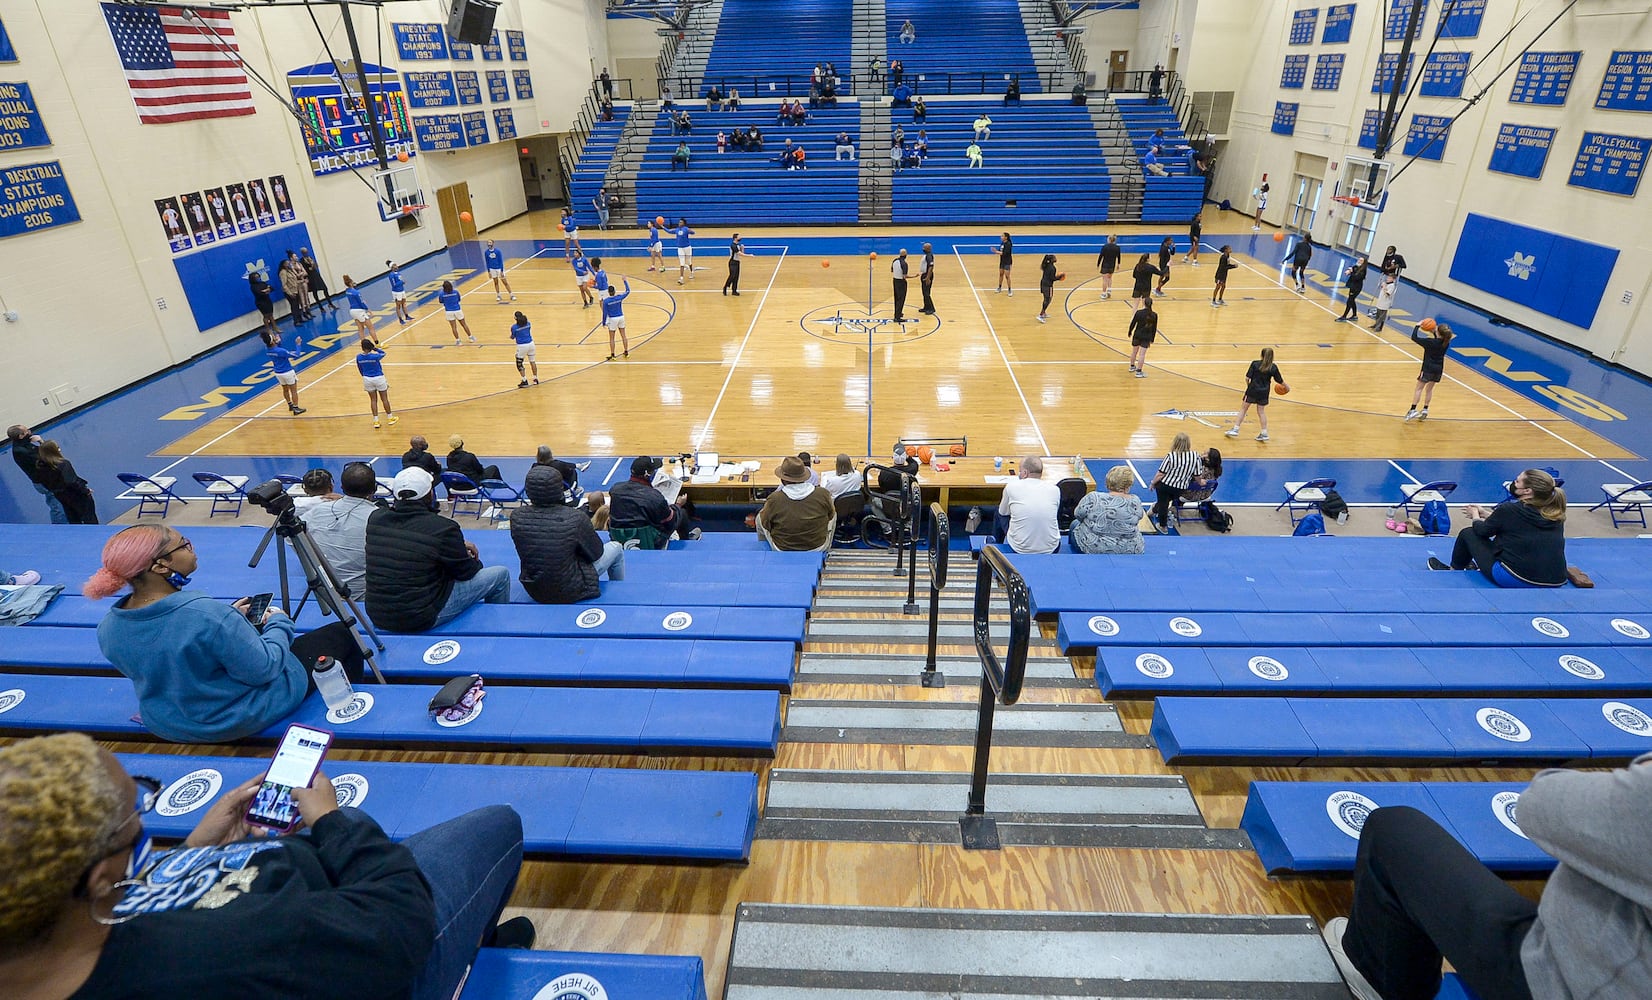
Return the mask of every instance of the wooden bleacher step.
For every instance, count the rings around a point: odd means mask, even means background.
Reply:
[[[787,742],[829,743],[833,744],[974,745],[978,710],[974,702],[918,701],[902,702],[791,698],[781,739]],[[994,741],[997,746],[1144,749],[1154,745],[1148,737],[1127,733],[1112,705],[1041,704],[1024,702],[1000,709],[994,719]]]
[[[1240,830],[1208,830],[1185,782],[1180,776],[1009,774],[993,774],[987,792],[987,813],[997,820],[1000,837],[1005,845],[1161,849],[1249,849],[1249,841]],[[767,786],[767,800],[757,832],[758,838],[773,839],[900,843],[961,844],[958,817],[967,805],[970,776],[966,773],[793,770],[772,770]]]
[[[817,595],[812,606],[813,613],[879,613],[902,610],[905,603],[906,591],[904,584],[900,589],[874,594],[850,595]],[[942,615],[971,615],[973,610],[973,597],[947,596],[940,599],[939,610]],[[920,619],[926,621],[929,605],[928,587],[919,590],[918,603],[921,610]],[[1008,608],[1006,601],[999,599],[991,602],[990,607],[995,617],[1007,618]]]
[[[742,904],[737,911],[724,1000],[934,1000],[965,997],[975,1000],[1213,997],[1240,1000],[1347,1000],[1349,993],[1322,942],[1316,925],[1308,916],[1210,916],[943,910]]]
[[[837,684],[915,684],[925,664],[925,656],[921,654],[869,656],[808,652],[803,654],[799,662],[796,683]],[[1024,685],[1029,688],[1060,688],[1083,689],[1091,686],[1089,680],[1074,676],[1070,660],[1057,656],[1028,656]],[[946,678],[948,686],[973,685],[978,682],[981,672],[980,660],[974,655],[937,657],[937,671]]]
[[[898,592],[904,597],[908,586],[907,575],[903,572],[898,578],[886,569],[880,572],[857,575],[830,574],[822,577],[816,587],[817,591],[883,591]],[[971,595],[973,586],[973,576],[950,576],[943,592],[949,595]],[[929,587],[929,577],[926,570],[921,566],[916,580],[920,597],[926,600]]]
[[[927,645],[927,620],[923,615],[903,616],[901,621],[810,619],[805,637],[806,642],[851,643],[877,643],[887,645]],[[945,620],[938,625],[938,640],[941,644],[974,646],[973,623],[961,620]],[[1038,649],[1055,648],[1055,640],[1034,635],[1030,642],[1031,647]]]

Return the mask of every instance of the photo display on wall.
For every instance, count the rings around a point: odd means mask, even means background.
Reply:
[[[1581,56],[1581,51],[1526,52],[1522,55],[1509,98],[1510,103],[1552,106],[1563,106],[1566,102]]]
[[[191,192],[180,196],[179,203],[195,245],[205,245],[216,241],[215,228],[212,224],[201,193]]]
[[[296,220],[296,213],[283,175],[274,175],[269,178],[270,192],[279,222],[290,222]]]
[[[233,183],[225,186],[226,196],[230,206],[231,215],[234,220],[237,234],[243,234],[256,231],[257,224],[245,186],[241,183]]]
[[[1345,44],[1351,40],[1353,24],[1356,11],[1356,4],[1351,3],[1327,6],[1321,42],[1325,44]]]
[[[171,251],[175,254],[189,249],[194,245],[179,203],[175,196],[162,199],[156,199],[155,203],[160,222]]]
[[[203,193],[208,213],[213,223],[216,234],[223,239],[233,237],[236,232],[236,227],[230,211],[230,207],[222,187],[207,188]]]
[[[1488,167],[1492,171],[1533,179],[1540,179],[1556,134],[1557,128],[1511,123],[1501,123]]]
[[[296,220],[296,211],[284,175],[277,174],[155,200],[164,235],[174,256],[190,250]]]
[[[1643,112],[1652,111],[1652,51],[1613,51],[1595,105],[1596,109]]]

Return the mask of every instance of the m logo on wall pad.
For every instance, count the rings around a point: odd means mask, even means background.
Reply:
[[[1504,263],[1508,268],[1508,275],[1523,281],[1528,280],[1537,269],[1535,265],[1536,254],[1525,254],[1515,251]]]

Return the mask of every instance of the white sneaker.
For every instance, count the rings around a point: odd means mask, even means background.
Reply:
[[[1327,922],[1322,931],[1322,936],[1333,960],[1351,993],[1355,996],[1356,1000],[1384,1000],[1378,992],[1351,962],[1344,949],[1342,940],[1349,920],[1345,917],[1337,917]]]
[[[1260,230],[1260,226],[1258,225],[1254,225],[1251,227],[1253,232],[1254,231],[1258,231]]]
[[[1013,297],[1013,289],[1009,289],[1006,293],[1008,297]]]
[[[496,294],[496,303],[501,304],[505,301],[502,295]]]
[[[1260,442],[1265,442],[1270,439],[1267,431],[1261,431],[1254,439]]]
[[[1224,432],[1224,436],[1230,438],[1237,438],[1239,434],[1238,427],[1233,427]]]
[[[1141,369],[1134,369],[1134,374],[1136,378],[1146,378],[1145,371]]]
[[[1419,411],[1412,409],[1407,412],[1404,418],[1405,422],[1409,422],[1418,418],[1419,414]]]
[[[510,293],[510,301],[517,301],[517,297],[515,293]]]
[[[1418,421],[1425,421],[1428,417],[1428,412],[1426,408],[1422,410],[1418,412]]]
[[[21,586],[32,586],[40,582],[42,576],[36,571],[30,570],[21,573],[15,574],[12,581],[12,585]]]
[[[1043,323],[1047,322],[1046,316],[1040,315],[1035,317],[1038,322]]]
[[[1108,292],[1103,292],[1099,297],[1104,300],[1110,299],[1112,293]]]

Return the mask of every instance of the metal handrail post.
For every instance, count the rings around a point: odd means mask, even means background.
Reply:
[[[929,529],[927,535],[931,578],[930,589],[928,645],[925,667],[920,676],[920,685],[927,688],[946,687],[946,676],[937,670],[939,607],[941,592],[946,584],[950,539],[950,525],[945,511],[938,502],[931,504]]]
[[[975,643],[982,671],[974,761],[968,804],[959,821],[963,847],[967,850],[996,850],[1002,848],[995,821],[985,813],[985,797],[990,761],[993,719],[997,702],[1012,706],[1020,699],[1031,633],[1030,599],[1024,579],[995,544],[983,548],[977,570],[972,619]],[[989,614],[994,580],[1003,585],[1009,603],[1010,629],[1005,658],[1001,661],[992,646]]]

